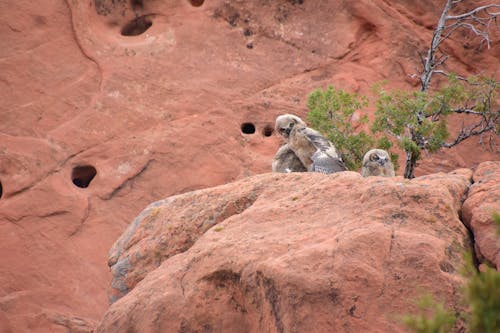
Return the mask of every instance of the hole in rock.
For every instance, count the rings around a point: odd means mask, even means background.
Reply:
[[[0,182],[0,198],[1,198],[3,193],[3,189],[1,181]]]
[[[263,128],[262,133],[265,137],[269,137],[272,136],[273,132],[274,132],[274,128],[272,126],[268,125],[267,125]]]
[[[148,30],[152,25],[152,21],[145,16],[141,16],[133,20],[128,23],[122,28],[121,33],[124,36],[136,36],[141,34]]]
[[[255,133],[255,127],[253,123],[243,123],[241,126],[241,131],[245,134],[251,134]]]
[[[376,31],[376,27],[373,23],[369,22],[365,22],[362,26],[362,30],[366,31],[367,32],[374,32]]]
[[[133,10],[139,10],[144,8],[143,0],[131,0],[131,6]]]
[[[204,0],[190,0],[191,5],[195,7],[200,7],[202,4],[203,6]]]
[[[87,165],[83,166],[78,166],[73,168],[72,175],[72,181],[75,186],[82,188],[87,188],[97,173],[96,169],[93,166]]]

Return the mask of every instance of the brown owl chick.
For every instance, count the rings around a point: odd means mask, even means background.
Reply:
[[[395,175],[394,167],[392,163],[389,155],[387,151],[380,149],[372,149],[365,154],[363,158],[362,165],[362,169],[361,173],[363,177],[373,176],[394,177]]]
[[[290,114],[283,114],[285,115],[281,115],[276,118],[275,127],[276,132],[277,132],[284,138],[286,142],[288,142],[289,136],[294,126],[297,125],[302,127],[306,127],[306,123],[300,118],[297,116]]]
[[[333,144],[325,138],[319,132],[307,127],[305,123],[299,117],[288,114],[277,117],[275,127],[277,132],[283,136],[288,145],[306,168],[310,172],[332,173],[347,170],[340,156],[337,152]]]
[[[300,160],[291,149],[288,144],[284,144],[286,145],[281,146],[273,159],[272,164],[272,172],[284,173],[297,172],[305,172],[308,170],[304,166]]]

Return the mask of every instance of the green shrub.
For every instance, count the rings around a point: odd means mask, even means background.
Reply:
[[[464,304],[468,309],[467,313],[459,314],[465,319],[469,332],[474,333],[496,333],[500,332],[500,272],[484,264],[483,272],[479,272],[474,265],[472,252],[468,252],[464,257],[464,264],[461,273],[467,280],[462,292],[462,300]],[[429,333],[433,332],[438,333],[450,331],[455,321],[454,315],[449,311],[445,309],[442,303],[438,303],[434,301],[431,295],[426,295],[417,302],[421,313],[414,315],[408,315],[404,316],[404,322],[412,331],[420,333]],[[493,220],[500,231],[500,214],[495,212],[492,215]]]
[[[464,301],[469,308],[469,313],[465,315],[468,328],[473,333],[496,333],[500,332],[500,272],[485,265],[482,272],[478,272],[473,263],[472,254],[467,254],[464,267],[462,274],[469,279],[464,289]],[[495,212],[492,215],[493,222],[498,226],[497,233],[500,229],[500,214]]]
[[[374,147],[375,141],[377,147],[383,149],[389,150],[393,144],[386,138],[376,141],[375,137],[362,130],[356,132],[352,122],[352,118],[355,111],[367,105],[367,98],[356,94],[351,94],[330,85],[326,90],[318,89],[310,94],[307,105],[310,110],[307,115],[307,119],[312,127],[320,132],[328,138],[335,146],[342,155],[342,157],[348,169],[353,170],[358,170],[361,166],[362,159],[365,153]],[[359,121],[360,124],[366,124],[368,120],[367,116],[362,116]],[[397,155],[393,154],[392,159],[397,162]]]
[[[417,301],[417,305],[419,309],[419,314],[415,315],[408,315],[404,316],[403,320],[407,327],[411,329],[412,331],[420,333],[445,333],[449,332],[455,323],[456,319],[453,313],[445,309],[443,303],[436,302],[431,295],[426,294]]]
[[[494,146],[497,131],[500,121],[500,113],[495,106],[497,102],[496,96],[500,86],[495,80],[485,77],[471,77],[467,79],[459,79],[455,76],[449,74],[447,83],[435,91],[405,91],[395,90],[385,91],[379,83],[374,90],[379,96],[376,102],[375,119],[370,129],[375,133],[382,132],[394,137],[397,141],[400,148],[405,151],[407,158],[404,175],[407,178],[413,178],[416,163],[422,156],[421,151],[424,150],[431,153],[442,147],[450,148],[473,136],[480,135],[489,135],[490,146]],[[452,114],[463,114],[472,116],[475,123],[471,125],[463,125],[456,137],[449,142],[445,142],[449,135],[446,125],[447,116]]]
[[[493,215],[493,220],[494,222],[497,226],[497,234],[500,234],[500,214],[496,212],[494,212]]]

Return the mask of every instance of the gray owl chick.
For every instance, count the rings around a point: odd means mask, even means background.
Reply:
[[[363,177],[373,176],[394,177],[395,175],[394,167],[392,163],[389,155],[387,151],[380,149],[372,149],[365,154],[363,158],[362,165],[362,171],[361,173]]]
[[[284,173],[297,172],[305,172],[308,170],[304,166],[300,160],[291,149],[288,144],[284,144],[286,145],[281,146],[274,157],[272,163],[272,172]]]
[[[275,127],[276,131],[282,135],[290,148],[295,154],[306,168],[310,172],[332,173],[347,170],[340,156],[337,152],[333,144],[324,137],[318,132],[306,126],[305,122],[295,115],[286,114],[277,117]]]

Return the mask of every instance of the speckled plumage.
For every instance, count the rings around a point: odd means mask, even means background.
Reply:
[[[364,177],[373,176],[394,177],[395,175],[394,167],[392,163],[389,155],[387,151],[380,149],[372,149],[365,154],[363,158],[361,175]]]
[[[276,122],[276,131],[282,135],[290,148],[295,154],[306,168],[310,172],[332,173],[347,170],[340,156],[337,152],[333,144],[324,137],[318,132],[313,129],[307,127],[305,123],[299,117],[288,114],[277,117]]]
[[[272,171],[280,173],[301,172],[306,172],[307,170],[300,160],[291,149],[287,143],[279,148],[272,162]]]

